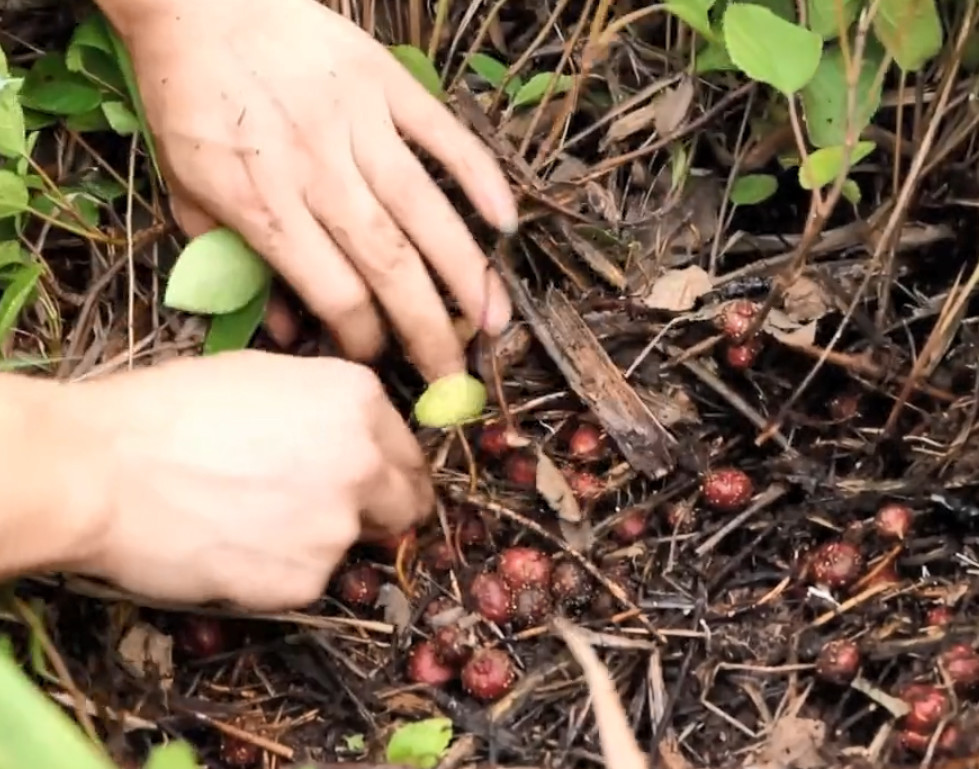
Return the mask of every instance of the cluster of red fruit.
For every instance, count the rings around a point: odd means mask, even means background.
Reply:
[[[760,309],[757,303],[744,299],[737,299],[729,302],[725,305],[718,316],[718,325],[726,338],[723,348],[724,359],[731,368],[738,370],[744,370],[752,367],[763,349],[763,338],[757,333],[745,338]]]

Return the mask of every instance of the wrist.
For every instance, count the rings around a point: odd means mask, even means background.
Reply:
[[[107,513],[107,467],[99,460],[105,444],[80,400],[86,385],[69,385],[48,380],[5,374],[0,376],[0,428],[11,450],[0,465],[0,484],[4,490],[4,504],[0,512],[0,579],[7,579],[26,572],[60,570],[87,559],[99,540]]]

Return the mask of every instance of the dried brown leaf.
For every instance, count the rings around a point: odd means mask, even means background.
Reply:
[[[562,472],[539,447],[537,453],[536,486],[537,490],[553,511],[557,513],[560,520],[574,524],[582,523],[583,518],[581,509],[567,480]]]
[[[412,609],[409,600],[398,586],[392,583],[386,583],[381,586],[375,606],[383,608],[383,615],[384,621],[396,627],[400,633],[407,629],[411,625]]]
[[[173,639],[148,623],[137,623],[125,634],[118,646],[119,655],[129,670],[138,678],[158,677],[164,689],[169,689],[173,679]]]
[[[746,766],[753,766],[759,769],[819,769],[827,764],[820,751],[826,736],[826,726],[822,721],[794,716],[785,716],[776,720],[754,762],[749,762]]]
[[[654,101],[624,114],[612,122],[606,134],[606,142],[613,142],[620,141],[640,131],[646,130],[653,126],[658,107]]]
[[[795,321],[804,322],[819,319],[828,311],[829,301],[821,285],[807,277],[801,276],[785,289],[783,303],[786,314]]]
[[[671,134],[685,121],[689,113],[694,94],[694,87],[693,80],[689,77],[684,77],[676,87],[667,89],[655,98],[652,104],[654,108],[654,123],[657,131],[660,136]]]
[[[692,265],[685,268],[668,271],[654,282],[649,292],[643,299],[643,303],[649,308],[672,311],[683,311],[690,310],[699,298],[713,289],[713,283],[705,270],[698,266]]]

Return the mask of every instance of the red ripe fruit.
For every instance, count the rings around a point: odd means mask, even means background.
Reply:
[[[426,548],[424,554],[424,561],[433,572],[442,573],[449,571],[454,564],[454,559],[452,549],[444,540],[440,539],[429,544]]]
[[[544,621],[552,611],[552,603],[548,588],[537,585],[527,585],[517,590],[513,597],[513,614],[515,622],[524,627],[534,626]]]
[[[403,547],[406,553],[410,553],[416,545],[417,537],[414,527],[409,529],[399,534],[386,537],[374,543],[374,547],[382,551],[392,563],[395,561],[399,552]]]
[[[755,337],[742,344],[729,344],[725,346],[724,351],[725,361],[730,368],[737,370],[746,370],[752,367],[757,360],[763,348],[763,343],[760,338]]]
[[[903,541],[910,531],[912,520],[912,511],[906,506],[899,503],[889,503],[882,506],[878,511],[875,518],[875,525],[877,533],[882,539],[894,541]]]
[[[468,514],[462,518],[458,525],[458,541],[461,546],[466,547],[478,547],[486,544],[488,537],[488,531],[484,521],[477,514]]]
[[[860,576],[863,564],[863,557],[856,545],[842,541],[833,541],[822,545],[814,551],[809,557],[808,567],[810,576],[815,583],[833,589],[848,586],[857,580]]]
[[[505,461],[505,471],[507,479],[516,486],[527,489],[532,489],[536,488],[537,461],[535,456],[526,452],[515,452],[508,455]]]
[[[256,744],[230,736],[222,734],[220,745],[220,757],[223,764],[232,769],[247,769],[257,765],[261,759],[262,751]]]
[[[595,461],[601,458],[604,451],[604,439],[600,430],[592,424],[586,422],[578,425],[569,438],[568,447],[569,454],[575,459],[586,462]]]
[[[199,615],[189,615],[184,618],[176,634],[177,646],[189,657],[199,659],[208,658],[226,651],[227,641],[223,623],[218,618]]]
[[[854,679],[860,667],[861,658],[859,648],[854,641],[843,639],[827,642],[820,651],[816,664],[817,674],[823,679],[832,683],[841,684],[847,684]]]
[[[565,470],[565,476],[569,485],[578,500],[583,501],[596,499],[602,495],[605,489],[604,485],[600,479],[592,473],[583,471]]]
[[[341,600],[348,605],[365,607],[374,605],[378,598],[382,582],[379,570],[368,564],[361,564],[350,567],[337,578],[337,592]]]
[[[859,415],[860,403],[860,399],[858,395],[851,393],[842,393],[831,398],[828,404],[828,410],[832,419],[837,422],[843,422],[848,421]]]
[[[721,512],[736,512],[743,508],[751,498],[754,492],[753,484],[750,477],[738,468],[727,467],[711,471],[702,480],[702,493],[707,504],[712,508]]]
[[[979,682],[979,655],[969,644],[962,643],[954,645],[943,652],[940,658],[941,662],[956,690],[960,692],[974,688]]]
[[[500,458],[509,452],[510,448],[507,438],[506,431],[507,429],[505,424],[496,423],[484,426],[480,432],[477,443],[478,448],[484,455],[495,458]]]
[[[580,564],[572,560],[565,560],[555,565],[551,577],[551,594],[555,602],[565,610],[578,610],[584,608],[592,598],[593,588],[590,576]]]
[[[425,640],[417,643],[410,653],[408,664],[408,676],[411,681],[432,686],[441,686],[452,680],[455,675],[455,669],[439,660],[433,642]]]
[[[505,549],[500,555],[497,570],[502,579],[512,588],[516,588],[532,585],[546,588],[549,584],[553,568],[553,562],[549,555],[540,550],[531,547],[518,546]]]
[[[952,610],[948,607],[940,604],[929,609],[926,615],[926,626],[933,627],[939,627],[947,625],[953,621],[954,617]]]
[[[510,658],[505,651],[495,648],[484,648],[476,651],[463,668],[461,672],[462,685],[469,694],[485,703],[499,699],[509,692],[515,680],[515,671]]]
[[[466,632],[457,624],[450,624],[442,627],[435,631],[432,641],[437,658],[446,665],[456,667],[463,665],[471,655],[472,649]]]
[[[730,340],[734,342],[739,342],[749,329],[759,310],[759,304],[745,299],[736,299],[727,303],[720,314],[718,324],[723,334]]]
[[[476,611],[487,620],[499,624],[503,624],[510,621],[512,617],[512,596],[508,585],[499,575],[490,573],[481,573],[475,577],[470,586],[469,595]]]
[[[633,507],[628,509],[619,515],[611,533],[616,540],[625,545],[631,544],[642,538],[646,531],[648,520],[647,514],[643,509]]]
[[[905,729],[923,734],[931,734],[939,723],[949,712],[950,706],[948,697],[946,693],[934,685],[921,683],[915,683],[906,687],[900,694],[900,699],[909,705],[911,709],[904,719],[904,725]]]
[[[921,756],[925,755],[931,742],[932,734],[924,734],[905,729],[898,736],[900,746],[907,752]],[[935,749],[935,755],[950,755],[955,753],[961,740],[961,735],[958,728],[953,724],[947,724],[936,742]]]

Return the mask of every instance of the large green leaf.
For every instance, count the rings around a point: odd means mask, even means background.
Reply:
[[[24,80],[20,96],[23,106],[36,110],[62,116],[76,115],[88,112],[98,107],[102,99],[102,93],[86,77],[72,72],[66,66],[64,56],[59,53],[47,53],[36,60]]]
[[[800,166],[798,174],[800,185],[805,189],[821,188],[833,182],[844,168],[844,147],[840,146],[822,148],[810,154],[804,163]],[[852,148],[849,164],[851,168],[871,153],[876,147],[875,142],[861,141]]]
[[[801,92],[808,136],[816,147],[828,147],[841,144],[845,141],[848,98],[844,55],[838,46],[833,45],[825,50],[815,75]],[[881,62],[877,46],[868,46],[858,77],[856,98],[855,118],[857,135],[869,124],[879,108],[881,97],[881,82],[875,85],[876,75]]]
[[[206,355],[246,348],[263,320],[267,303],[271,292],[271,282],[268,282],[245,306],[235,312],[213,316],[204,344],[203,351]]]
[[[862,0],[807,0],[808,6],[807,14],[809,27],[826,40],[834,39],[839,36],[840,20],[842,20],[844,29],[848,29],[856,17]]]
[[[880,0],[873,21],[873,29],[878,39],[904,71],[917,71],[941,50],[943,43],[943,31],[935,0]]]
[[[453,736],[452,723],[449,718],[430,718],[418,722],[401,725],[393,734],[387,746],[386,759],[390,764],[413,767],[417,769],[433,769],[444,754]]]
[[[440,99],[445,99],[445,93],[442,86],[440,77],[433,63],[424,52],[415,46],[407,45],[396,45],[390,47],[390,51],[417,81],[422,85],[434,96]]]

